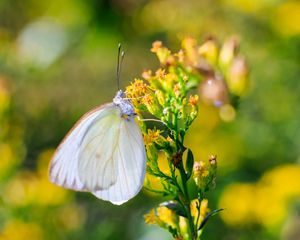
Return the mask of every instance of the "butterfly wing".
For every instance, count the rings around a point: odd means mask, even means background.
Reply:
[[[119,205],[127,201],[135,196],[139,192],[143,185],[145,175],[146,161],[146,156],[144,144],[141,132],[137,124],[133,118],[126,120],[124,118],[120,118],[121,120],[119,129],[119,133],[115,150],[112,157],[114,159],[116,171],[118,172],[116,182],[108,188],[92,192],[95,196],[101,199],[109,201],[115,204]]]
[[[127,201],[136,195],[140,190],[143,184],[145,174],[146,162],[146,155],[142,135],[138,126],[133,118],[126,119],[121,117],[121,111],[115,104],[108,104],[86,114],[75,126],[66,137],[58,148],[51,162],[49,174],[52,182],[63,187],[81,191],[89,191],[99,198],[119,205]]]
[[[78,173],[78,158],[80,146],[83,138],[87,130],[98,116],[106,110],[113,106],[113,104],[105,104],[85,114],[75,125],[69,132],[58,147],[53,156],[49,166],[49,175],[50,181],[57,185],[67,188],[79,191],[87,191],[88,189],[84,186],[80,180]]]
[[[106,189],[116,183],[118,171],[117,165],[119,160],[115,157],[118,150],[118,142],[120,134],[120,125],[124,120],[121,116],[121,111],[117,106],[113,105],[113,106],[100,113],[96,119],[92,123],[83,138],[80,148],[78,166],[78,171],[79,177],[84,186],[86,186],[89,191],[93,191]]]

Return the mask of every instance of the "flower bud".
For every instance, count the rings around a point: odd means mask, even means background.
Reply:
[[[164,93],[160,90],[156,90],[155,93],[155,95],[158,101],[161,106],[164,106],[165,102],[165,98]]]
[[[184,217],[180,216],[179,219],[179,224],[180,232],[183,237],[183,239],[189,239],[190,235],[189,237],[189,226],[188,219]]]
[[[174,93],[176,98],[178,98],[180,96],[181,92],[180,84],[178,83],[174,85],[173,90]]]
[[[197,95],[190,95],[189,100],[189,104],[192,106],[196,106],[198,103],[199,96]]]
[[[196,184],[199,188],[203,188],[205,186],[202,184],[206,183],[202,180],[209,175],[209,173],[206,167],[204,162],[202,161],[195,161],[193,168],[193,177]]]
[[[194,219],[194,223],[196,223],[197,217],[198,219],[199,211],[200,203],[198,199],[193,199],[190,204],[190,208],[191,214]]]
[[[245,58],[241,57],[236,57],[233,61],[229,71],[229,75],[227,79],[226,78],[228,86],[228,87],[230,91],[231,92],[239,96],[240,96],[244,95],[248,88],[249,83],[248,74],[249,72],[247,64]]]
[[[197,41],[193,38],[185,38],[182,42],[182,47],[185,51],[187,58],[186,60],[190,63],[194,64],[197,60],[197,49],[196,51]]]
[[[237,51],[239,44],[238,39],[234,37],[232,37],[224,43],[221,49],[219,57],[219,62],[221,66],[222,67],[226,69],[228,68],[228,67],[232,62],[237,52]]]
[[[155,210],[153,209],[151,209],[148,213],[144,215],[145,223],[148,224],[157,224],[157,217],[155,213]]]
[[[161,206],[156,209],[157,211],[157,215],[161,221],[165,223],[168,226],[170,226],[175,229],[177,226],[178,220],[178,215],[175,214],[175,212],[168,208],[164,206]]]
[[[208,163],[209,161],[209,170],[211,174],[211,175],[215,175],[215,174],[217,167],[217,156],[215,155],[211,155],[209,158]]]
[[[165,47],[163,47],[162,42],[158,41],[155,41],[152,46],[152,47],[151,51],[155,53],[156,53],[157,56],[161,64],[165,65],[167,63],[168,59],[169,58],[171,54],[170,50]]]
[[[162,114],[162,109],[159,104],[157,99],[156,99],[155,95],[150,94],[146,94],[142,99],[142,103],[146,106],[148,111],[153,115],[160,118]]]
[[[201,56],[205,59],[210,63],[213,65],[215,65],[217,61],[218,55],[219,50],[216,41],[213,39],[209,39],[201,45],[198,50],[199,55]]]
[[[189,116],[193,119],[197,116],[198,110],[198,104],[199,96],[197,95],[190,95],[188,102],[189,104]],[[183,111],[184,113],[184,117],[186,117],[185,115],[185,111]]]
[[[150,70],[146,70],[142,72],[142,77],[146,80],[147,80],[151,79],[152,75],[152,71]]]
[[[133,83],[132,81],[130,85],[126,87],[126,93],[127,97],[134,98],[136,98],[145,95],[148,89],[148,85],[142,80],[138,79],[135,79]]]
[[[209,158],[209,164],[212,166],[216,166],[217,164],[217,156],[215,155],[211,155]]]
[[[200,86],[199,90],[200,92],[200,96],[203,102],[207,104],[212,104],[218,107],[222,105],[227,102],[228,102],[228,93],[226,85],[222,79],[213,77],[210,77],[201,83]]]
[[[207,199],[203,199],[201,203],[200,210],[200,215],[202,218],[203,219],[205,217],[209,210],[208,207],[208,201]]]

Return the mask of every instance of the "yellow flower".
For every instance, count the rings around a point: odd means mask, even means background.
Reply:
[[[174,55],[178,60],[178,62],[183,63],[184,62],[185,54],[184,56],[184,51],[183,50],[179,50],[177,54],[176,52]]]
[[[163,47],[161,46],[163,46],[161,41],[155,41],[154,43],[153,41],[152,48],[151,47],[150,51],[155,53],[158,52],[159,49]]]
[[[198,51],[199,55],[206,59],[206,60],[212,64],[214,64],[216,63],[219,52],[219,50],[217,44],[215,40],[211,38],[204,42],[198,49]]]
[[[126,87],[126,93],[128,97],[135,98],[145,95],[148,89],[148,87],[146,83],[139,79],[135,79],[133,83]]]
[[[170,55],[171,57],[171,52],[168,48],[164,47],[163,46],[161,41],[155,41],[152,45],[151,52],[157,53],[156,54],[161,64],[165,64],[168,62]]]
[[[145,95],[142,99],[142,103],[147,106],[151,105],[155,102],[154,101],[153,95],[152,97],[149,93],[148,95]]]
[[[200,210],[200,215],[203,219],[205,217],[209,210],[208,207],[208,201],[207,199],[203,199],[201,203]]]
[[[194,218],[196,221],[199,212],[198,210],[199,200],[197,199],[195,199],[191,201],[190,207],[191,211],[191,214]]]
[[[160,220],[173,228],[176,228],[178,220],[178,217],[173,211],[166,207],[162,206],[161,206],[156,209],[157,210],[157,214]]]
[[[209,175],[209,171],[206,168],[206,166],[204,162],[202,161],[197,161],[199,162],[195,162],[194,165],[194,177],[205,177]]]
[[[174,92],[176,97],[179,97],[180,93],[180,84],[178,83],[176,84],[175,84],[173,88],[173,92]]]
[[[207,199],[203,199],[200,204],[198,199],[195,199],[191,201],[190,207],[191,211],[191,215],[192,215],[194,219],[194,223],[196,224],[198,218],[198,226],[199,226],[201,222],[204,218],[208,212],[209,211],[208,206],[208,201]]]
[[[154,143],[158,143],[160,139],[161,141],[162,136],[160,134],[164,131],[158,130],[156,130],[148,129],[148,133],[145,135],[144,136],[144,141],[145,145],[152,145]]]
[[[152,76],[152,71],[150,70],[145,70],[144,72],[143,70],[142,76],[145,80],[149,80]]]
[[[155,116],[159,118],[161,117],[162,111],[162,110],[154,94],[146,94],[142,99],[141,103],[145,105],[150,113]]]
[[[219,57],[219,62],[221,66],[225,69],[231,64],[233,60],[236,55],[239,44],[239,40],[235,37],[232,37],[226,41],[223,45],[220,52]]]
[[[146,224],[158,224],[159,220],[158,216],[156,214],[154,209],[151,209],[148,213],[144,215],[144,219]]]
[[[196,184],[199,188],[200,188],[206,187],[206,184],[208,184],[207,180],[208,180],[209,173],[210,173],[207,168],[206,164],[202,161],[197,161],[194,163],[193,170],[193,177]]]
[[[155,76],[159,79],[164,79],[166,76],[165,69],[160,68],[155,72]]]
[[[197,95],[193,95],[195,96],[191,95],[189,98],[189,104],[192,106],[197,106],[199,98],[199,96]]]
[[[197,61],[197,55],[198,55],[196,50],[197,42],[194,38],[185,38],[182,42],[182,46],[186,53],[187,59],[190,63],[195,64]]]
[[[163,72],[158,73],[161,74],[159,79],[160,79],[162,85],[166,91],[175,91],[181,90],[180,89],[179,84],[178,86],[174,85],[178,80],[178,76],[174,73],[163,74],[165,73]],[[175,93],[176,97],[177,95],[176,96],[176,91]],[[175,86],[175,90],[174,88]]]
[[[163,92],[159,90],[156,90],[155,93],[155,95],[158,101],[161,106],[164,106],[165,102],[165,97]]]
[[[244,57],[237,57],[235,58],[234,58],[229,70],[229,75],[226,79],[230,92],[231,92],[239,96],[244,96],[247,91],[249,87],[249,79],[248,74],[249,76],[249,71],[248,66]]]
[[[212,166],[216,166],[217,162],[217,156],[215,155],[211,155],[209,158],[209,164]]]

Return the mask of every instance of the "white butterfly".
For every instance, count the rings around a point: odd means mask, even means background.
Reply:
[[[49,174],[50,180],[54,183],[60,186],[78,191],[89,191],[98,198],[108,201],[114,204],[119,205],[134,197],[141,189],[144,181],[146,164],[146,156],[144,144],[141,132],[134,118],[135,114],[133,106],[129,100],[124,98],[125,95],[123,91],[119,90],[114,98],[112,103],[105,104],[89,112],[83,116],[69,132],[57,149],[50,163]]]

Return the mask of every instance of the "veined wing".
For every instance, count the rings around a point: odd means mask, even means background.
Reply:
[[[141,132],[137,124],[133,118],[126,120],[121,118],[121,122],[120,127],[118,141],[113,156],[115,162],[115,166],[118,172],[116,182],[108,188],[92,192],[95,196],[101,199],[106,200],[118,205],[123,203],[134,197],[140,190],[142,188],[144,180],[146,164],[146,157],[144,144]]]
[[[79,178],[78,171],[78,156],[81,142],[83,137],[90,126],[98,116],[106,112],[107,109],[111,108],[114,104],[105,104],[85,114],[75,125],[69,132],[58,147],[53,156],[49,166],[49,177],[50,181],[57,185],[67,188],[80,191],[87,191],[86,187],[82,183]]]
[[[114,105],[108,109],[107,109],[94,120],[85,134],[80,145],[80,149],[78,157],[79,158],[78,165],[78,172],[80,180],[89,191],[94,191],[106,189],[115,184],[117,179],[118,170],[117,165],[118,164],[115,154],[118,150],[118,142],[120,131],[120,125],[124,120],[121,116],[121,110],[116,106]]]

